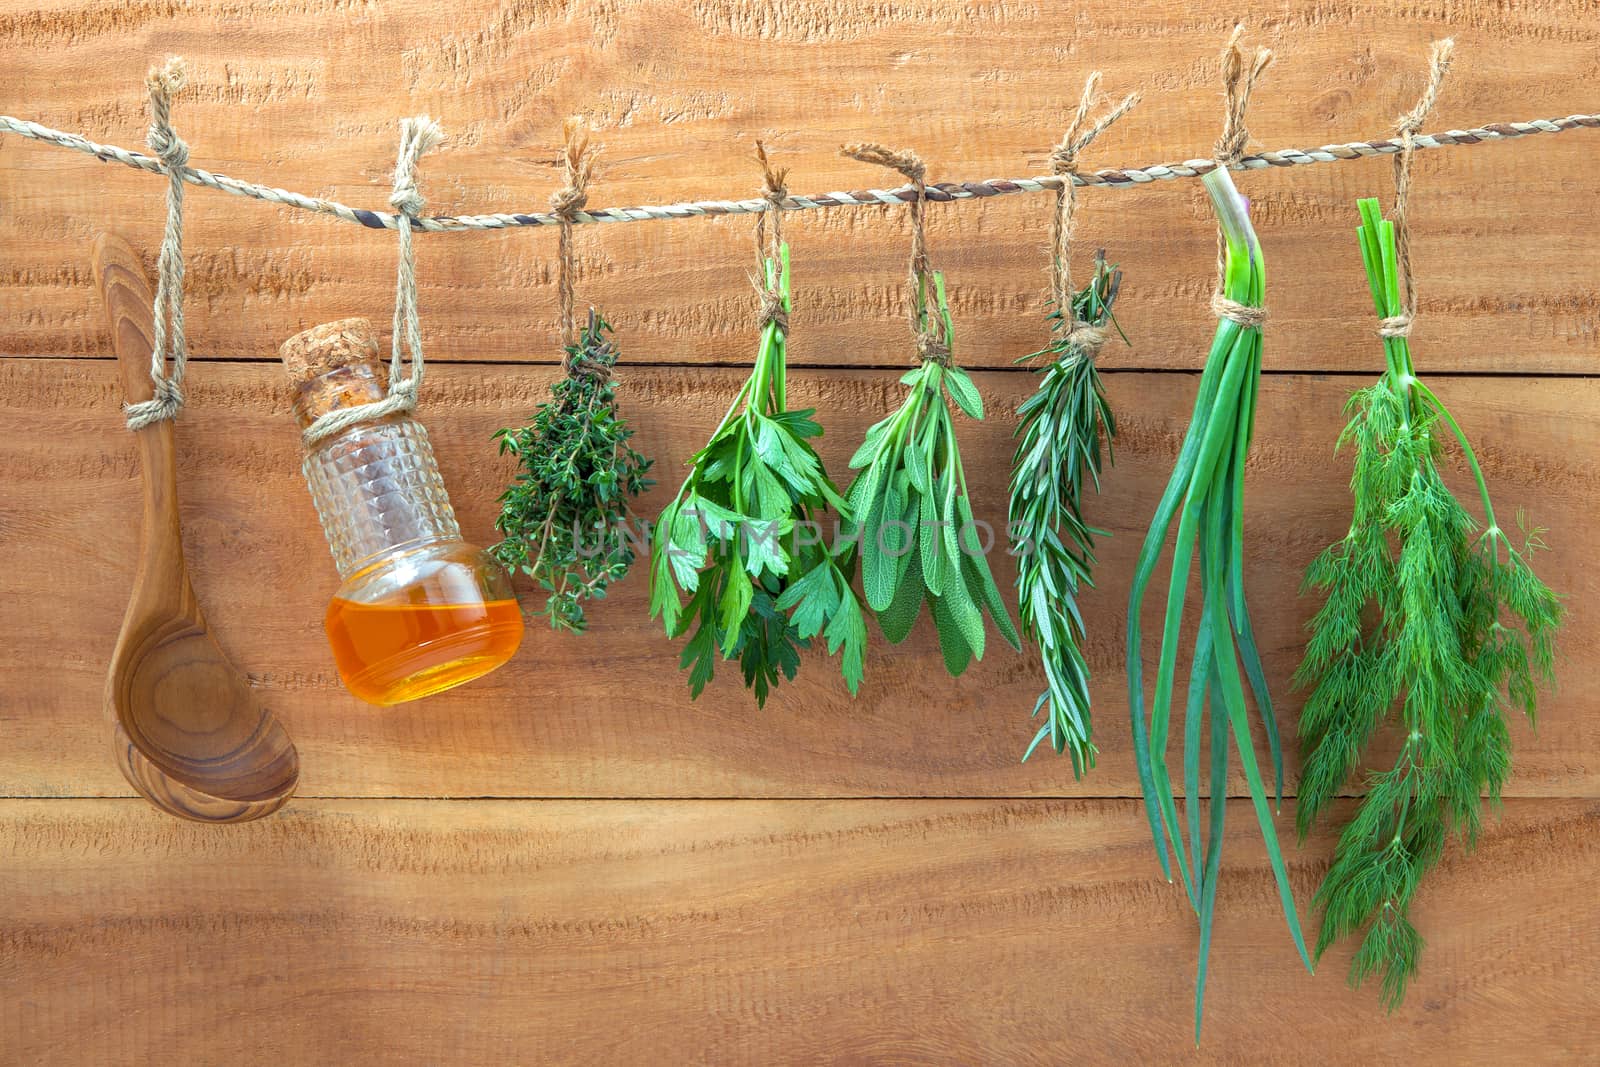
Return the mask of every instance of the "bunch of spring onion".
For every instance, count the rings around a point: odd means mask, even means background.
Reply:
[[[1281,806],[1282,760],[1276,726],[1246,603],[1243,548],[1245,464],[1253,431],[1262,348],[1260,321],[1249,312],[1262,306],[1266,270],[1244,199],[1238,194],[1226,167],[1217,167],[1202,179],[1214,206],[1225,243],[1224,271],[1221,316],[1200,381],[1193,414],[1172,475],[1140,552],[1132,588],[1127,631],[1127,665],[1135,755],[1149,823],[1162,868],[1171,879],[1170,851],[1201,927],[1195,999],[1196,1036],[1198,1041],[1223,837],[1231,737],[1246,779],[1289,930],[1303,961],[1311,967],[1251,734],[1246,678],[1267,733]],[[1183,753],[1186,822],[1179,819],[1166,761],[1185,606],[1196,556],[1199,564],[1200,620],[1193,641],[1185,703]],[[1177,519],[1156,679],[1148,715],[1142,656],[1142,602]],[[1200,754],[1209,735],[1208,829],[1202,830]]]
[[[1103,451],[1108,454],[1116,426],[1093,355],[1071,336],[1079,323],[1097,329],[1115,321],[1111,310],[1120,286],[1121,272],[1108,267],[1102,251],[1096,256],[1094,278],[1072,297],[1072,307],[1056,307],[1050,316],[1055,335],[1048,347],[1017,362],[1045,359],[1036,391],[1021,404],[1011,479],[1008,532],[1018,564],[1016,583],[1021,633],[1037,645],[1047,681],[1032,714],[1048,714],[1023,756],[1024,761],[1048,737],[1056,753],[1069,752],[1076,777],[1094,766],[1097,750],[1091,739],[1089,669],[1082,650],[1084,623],[1076,601],[1081,587],[1093,585],[1094,538],[1104,533],[1088,525],[1082,513],[1081,497],[1086,475],[1098,491]]]
[[[1354,446],[1353,516],[1346,536],[1326,549],[1308,570],[1307,586],[1325,594],[1296,682],[1313,690],[1302,711],[1300,732],[1306,751],[1296,822],[1302,838],[1353,773],[1358,757],[1382,722],[1396,717],[1404,734],[1394,766],[1366,774],[1364,799],[1337,844],[1333,863],[1315,898],[1324,913],[1317,954],[1338,938],[1365,931],[1350,974],[1352,983],[1380,974],[1383,1000],[1391,1010],[1400,1003],[1422,944],[1407,914],[1422,877],[1437,861],[1452,834],[1473,842],[1480,823],[1481,793],[1497,799],[1509,768],[1508,705],[1534,717],[1537,678],[1553,674],[1553,640],[1562,612],[1559,600],[1531,571],[1528,558],[1543,545],[1536,531],[1516,543],[1498,523],[1480,466],[1457,420],[1415,372],[1405,331],[1385,331],[1386,369],[1375,384],[1352,395],[1340,444]],[[1379,318],[1403,323],[1395,228],[1371,198],[1360,202],[1359,241]],[[1481,529],[1441,477],[1440,462],[1452,437],[1473,474],[1487,523]]]

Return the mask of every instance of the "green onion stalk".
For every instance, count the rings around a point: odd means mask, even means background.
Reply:
[[[1452,835],[1475,841],[1483,793],[1496,801],[1509,770],[1508,705],[1534,718],[1538,683],[1553,675],[1553,640],[1563,612],[1559,598],[1530,570],[1529,559],[1544,545],[1536,529],[1517,542],[1499,525],[1481,466],[1457,420],[1415,372],[1408,340],[1410,312],[1402,300],[1395,224],[1383,218],[1376,199],[1360,200],[1359,242],[1384,341],[1386,368],[1375,384],[1352,395],[1340,445],[1354,445],[1353,512],[1349,532],[1312,562],[1305,584],[1327,598],[1310,625],[1312,635],[1295,682],[1311,691],[1301,714],[1300,733],[1306,754],[1296,820],[1302,839],[1356,770],[1356,761],[1381,723],[1397,717],[1404,736],[1392,768],[1367,773],[1363,799],[1337,842],[1333,862],[1314,900],[1324,913],[1316,953],[1344,936],[1362,935],[1349,975],[1353,985],[1376,974],[1388,1009],[1400,1005],[1423,943],[1408,914],[1423,875],[1436,864]],[[1485,519],[1482,529],[1446,485],[1438,465],[1451,438],[1458,444],[1475,483]]]
[[[1282,754],[1270,698],[1246,603],[1243,552],[1245,466],[1254,426],[1261,361],[1265,266],[1245,201],[1221,165],[1202,178],[1215,208],[1225,247],[1218,325],[1201,378],[1193,415],[1172,474],[1140,552],[1131,593],[1127,634],[1127,667],[1135,756],[1149,824],[1161,866],[1170,881],[1174,863],[1199,920],[1200,940],[1195,993],[1195,1030],[1198,1043],[1224,832],[1230,747],[1237,752],[1265,844],[1286,921],[1301,960],[1311,967],[1274,823],[1274,806],[1282,801]],[[1180,822],[1168,770],[1167,755],[1184,611],[1197,555],[1201,604],[1185,696],[1183,759],[1186,823]],[[1175,520],[1177,525],[1156,680],[1147,718],[1140,609]],[[1275,784],[1273,803],[1269,799],[1251,735],[1247,682],[1267,736]],[[1201,752],[1209,738],[1208,818],[1201,820]]]

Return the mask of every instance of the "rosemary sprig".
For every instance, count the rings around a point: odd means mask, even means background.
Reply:
[[[1168,845],[1200,923],[1201,936],[1195,997],[1195,1027],[1199,1039],[1226,799],[1227,734],[1232,733],[1292,939],[1306,966],[1311,967],[1252,739],[1244,683],[1248,681],[1267,735],[1274,765],[1278,806],[1282,795],[1281,750],[1244,592],[1243,535],[1245,462],[1253,431],[1262,347],[1260,324],[1249,322],[1247,312],[1262,305],[1266,270],[1246,205],[1223,166],[1202,178],[1215,208],[1225,243],[1223,296],[1238,307],[1224,309],[1199,384],[1193,416],[1170,479],[1140,553],[1133,582],[1127,628],[1127,666],[1135,756],[1150,825],[1162,869],[1171,879]],[[1188,835],[1178,820],[1166,758],[1177,661],[1191,568],[1198,551],[1202,605],[1187,689],[1184,744],[1184,774]],[[1141,606],[1176,517],[1178,521],[1155,690],[1148,723],[1142,665]],[[1199,757],[1206,713],[1211,715],[1210,833],[1201,834]]]
[[[1534,718],[1538,678],[1552,679],[1554,638],[1563,611],[1558,597],[1532,573],[1528,560],[1544,544],[1536,530],[1517,546],[1497,522],[1481,468],[1460,426],[1431,389],[1417,378],[1405,335],[1385,336],[1386,369],[1374,385],[1353,395],[1339,446],[1354,446],[1353,511],[1349,532],[1312,562],[1305,585],[1326,595],[1295,681],[1312,690],[1301,714],[1300,733],[1307,753],[1296,819],[1302,838],[1354,771],[1359,754],[1380,725],[1397,712],[1405,736],[1393,767],[1366,775],[1366,796],[1338,841],[1332,866],[1314,898],[1324,913],[1317,955],[1339,938],[1366,930],[1349,974],[1352,984],[1380,975],[1383,1003],[1391,1010],[1400,1004],[1423,942],[1407,914],[1423,875],[1437,862],[1452,834],[1475,842],[1483,791],[1497,801],[1509,767],[1508,704]],[[1363,199],[1358,234],[1368,280],[1380,319],[1396,321],[1402,312],[1395,229],[1374,199]],[[1439,469],[1445,442],[1454,437],[1475,479],[1487,524],[1483,530],[1446,486]]]
[[[852,589],[848,558],[836,557],[824,542],[818,520],[830,506],[846,521],[851,513],[809,441],[823,434],[812,409],[789,411],[786,401],[786,331],[771,320],[763,328],[755,367],[707,444],[692,457],[690,474],[657,520],[652,547],[652,617],[660,616],[671,638],[694,630],[680,657],[695,698],[713,677],[716,659],[739,657],[745,683],[761,706],[780,679],[796,677],[800,650],[822,635],[831,654],[843,651],[841,669],[850,692],[855,693],[863,676],[866,638],[865,619]],[[790,265],[787,245],[780,245],[778,260],[762,257],[767,289],[777,288],[786,314],[790,304]]]
[[[901,643],[910,632],[925,600],[935,623],[946,668],[953,677],[985,653],[985,609],[1004,639],[1020,651],[1020,643],[988,566],[983,528],[974,519],[949,401],[974,420],[983,418],[982,398],[967,372],[940,359],[926,359],[900,379],[910,389],[898,410],[870,428],[848,466],[858,471],[846,495],[855,521],[848,529],[860,558],[865,599],[891,643]],[[925,332],[931,315],[938,315],[936,333],[948,342],[953,332],[942,273],[918,274],[915,311],[919,335]]]
[[[584,601],[604,598],[610,583],[623,577],[637,557],[627,526],[632,520],[631,501],[654,483],[645,476],[652,463],[629,444],[634,433],[615,406],[616,381],[609,374],[618,356],[607,325],[592,309],[578,342],[568,349],[569,374],[552,385],[552,399],[541,403],[526,426],[498,430],[499,453],[515,456],[520,469],[500,498],[502,511],[495,523],[503,538],[492,551],[513,574],[526,574],[545,594],[544,605],[530,616],[547,618],[552,628],[581,634],[587,626]]]
[[[1120,286],[1121,272],[1107,267],[1103,251],[1096,256],[1093,280],[1073,296],[1071,309],[1056,308],[1048,318],[1056,334],[1048,347],[1017,362],[1045,359],[1036,391],[1020,405],[1010,489],[1008,534],[1019,566],[1016,582],[1021,633],[1038,646],[1047,682],[1031,714],[1048,713],[1022,758],[1026,760],[1047,736],[1056,752],[1069,752],[1076,777],[1094,766],[1097,750],[1091,739],[1089,673],[1083,653],[1084,623],[1076,601],[1081,586],[1093,587],[1094,538],[1105,533],[1086,524],[1080,503],[1086,473],[1098,492],[1103,448],[1109,456],[1115,423],[1093,355],[1068,337],[1077,322],[1097,328],[1115,322],[1111,309]]]

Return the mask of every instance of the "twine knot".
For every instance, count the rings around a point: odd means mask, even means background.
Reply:
[[[762,330],[771,325],[786,334],[789,328],[789,313],[784,307],[782,298],[780,294],[760,283],[756,286],[759,299],[759,325]]]
[[[950,367],[952,362],[952,355],[949,346],[940,338],[934,335],[925,333],[918,335],[916,343],[919,362],[924,363],[932,362],[946,368]]]
[[[1227,297],[1222,292],[1215,292],[1211,300],[1211,310],[1215,316],[1231,321],[1245,328],[1261,328],[1269,317],[1266,308],[1239,303]]]
[[[129,431],[136,431],[159,422],[175,418],[184,404],[184,397],[179,383],[164,376],[153,380],[154,396],[149,400],[125,406],[126,423]]]
[[[170,126],[152,124],[147,134],[147,145],[169,171],[184,167],[188,162],[190,155],[189,145],[173,132]]]
[[[1381,318],[1377,332],[1379,337],[1385,339],[1408,338],[1412,330],[1413,318],[1411,314],[1403,312],[1397,316]]]
[[[1109,335],[1103,328],[1078,319],[1066,335],[1065,342],[1079,351],[1086,357],[1092,360],[1108,340]]]

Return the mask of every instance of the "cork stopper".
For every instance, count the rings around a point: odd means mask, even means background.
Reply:
[[[280,356],[291,383],[303,384],[340,367],[355,363],[376,363],[379,359],[379,349],[370,321],[364,318],[354,317],[330,322],[311,328],[291,337],[280,346]]]

